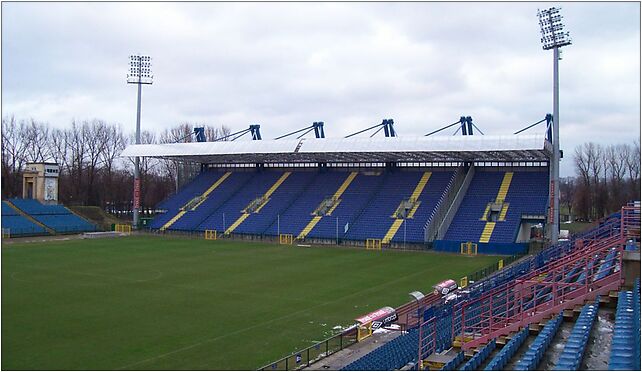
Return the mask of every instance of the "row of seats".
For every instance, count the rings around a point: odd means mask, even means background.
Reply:
[[[0,204],[2,205],[2,220],[1,218],[2,227],[9,236],[15,236],[38,235],[46,234],[46,230],[42,227],[34,223],[21,215],[13,208],[4,201]]]
[[[495,339],[493,339],[474,355],[460,370],[463,371],[468,371],[477,370],[482,363],[486,360],[491,353],[496,347],[496,343]]]
[[[557,362],[554,370],[579,370],[581,361],[582,361],[591,330],[592,330],[594,322],[596,318],[599,304],[599,295],[593,304],[586,304],[583,308],[565,344],[564,349]]]
[[[2,205],[1,214],[3,217],[8,216],[16,216],[20,214],[5,202],[3,200],[1,204]]]
[[[559,315],[547,322],[543,329],[540,332],[529,348],[520,359],[515,366],[515,370],[525,371],[526,370],[531,371],[536,369],[544,354],[558,330],[563,318],[562,312]]]
[[[359,172],[339,197],[339,202],[330,215],[322,217],[306,236],[312,238],[336,238],[355,240],[363,240],[367,238],[384,238],[394,220],[392,216],[402,200],[409,198],[423,175],[424,171],[382,171],[378,172]],[[252,213],[235,228],[234,233],[276,236],[280,233],[298,235],[310,221],[313,213],[324,199],[332,197],[352,172],[340,171],[319,172],[315,171],[297,171],[290,174],[270,196],[268,201],[258,213]],[[212,230],[224,231],[240,217],[244,208],[255,199],[262,196],[284,172],[283,171],[241,171],[233,172],[210,193],[197,208],[188,210],[169,226],[169,230],[195,231]],[[425,226],[439,199],[445,192],[454,172],[448,171],[432,172],[428,181],[417,199],[419,204],[412,218],[407,219],[405,229],[398,230],[391,240],[399,242],[405,240],[409,242],[423,242]],[[223,176],[223,172],[207,171],[198,176],[194,181],[160,204],[167,212],[156,216],[149,226],[153,229],[159,229],[164,226],[178,214],[186,203],[202,194]]]
[[[519,230],[522,214],[545,214],[547,204],[548,190],[549,186],[548,179],[548,173],[544,172],[515,172],[508,192],[506,196],[505,200],[509,205],[506,216],[504,221],[497,223],[491,236],[490,243],[509,242],[514,242]]]
[[[533,172],[514,172],[511,183],[504,201],[508,204],[507,214],[504,221],[497,222],[491,235],[490,243],[514,243],[519,230],[522,214],[542,215],[546,212],[548,189],[548,172],[535,171]],[[466,194],[444,238],[449,241],[478,241],[487,222],[483,217],[488,203],[495,201],[505,173],[501,172],[492,172],[478,169],[473,178]]]
[[[39,235],[47,234],[46,230],[42,227],[36,224],[31,221],[20,215],[2,215],[2,228],[9,231],[5,232],[12,237],[18,236]]]
[[[96,231],[97,227],[85,220],[73,214],[59,214],[55,215],[36,215],[32,216],[35,220],[52,229],[57,233],[71,233],[92,231]]]
[[[574,244],[577,239],[591,239],[608,237],[618,233],[620,225],[620,213],[615,213],[598,223],[598,226],[586,232],[575,235],[567,242],[561,242],[545,249],[529,258],[522,260],[499,271],[487,278],[471,284],[467,289],[468,294],[461,302],[461,306],[465,307],[465,312],[468,326],[472,325],[471,320],[475,319],[479,320],[479,313],[483,310],[482,305],[478,298],[500,286],[520,278],[528,278],[533,271],[541,268],[574,251],[578,245]],[[500,370],[507,364],[526,339],[528,334],[528,329],[524,329],[513,338],[487,366],[488,370]],[[581,282],[585,279],[586,271],[583,271],[578,277],[577,270],[570,270],[575,273],[554,278],[550,272],[543,281],[558,280]],[[461,335],[462,331],[461,317],[462,311],[456,311],[452,317],[453,335]],[[514,299],[510,293],[499,300],[498,296],[493,297],[493,304],[514,302]],[[540,297],[538,304],[552,296],[550,289],[538,290]],[[605,261],[596,255],[587,265],[589,270]],[[422,318],[426,321],[434,316],[437,323],[443,315],[435,315],[427,309]],[[535,305],[535,300],[536,295],[530,301],[526,300],[522,305],[525,309]],[[515,307],[511,305],[508,309],[509,316],[520,310],[520,306]],[[436,326],[432,323],[425,323],[425,327],[430,328]],[[436,347],[432,350],[436,351]]]
[[[407,334],[403,334],[397,337],[380,347],[375,349],[341,369],[347,371],[374,370],[393,370],[401,368],[410,362],[416,359],[418,347],[418,330],[415,328],[408,331]]]
[[[484,370],[487,371],[494,371],[503,370],[505,367],[528,337],[529,331],[528,327],[526,327],[514,334],[510,341],[504,345],[504,346],[487,365]]]
[[[97,227],[84,219],[74,214],[68,209],[62,205],[45,205],[34,199],[10,199],[10,202],[34,220],[58,233],[70,233],[90,231],[96,231]],[[48,233],[45,228],[22,215],[3,200],[2,205],[2,228],[7,229],[10,236],[44,235]]]
[[[639,278],[636,282],[636,288],[632,291],[621,291],[618,296],[615,324],[609,360],[609,370],[640,370],[640,344],[639,340],[640,334],[640,310],[639,303],[640,299],[639,284]]]
[[[446,371],[454,371],[458,365],[460,365],[464,360],[465,356],[464,352],[459,352],[454,358],[443,366],[441,370]]]
[[[603,263],[599,268],[598,272],[595,278],[595,281],[603,279],[609,275],[615,270],[616,258],[617,251],[614,247],[607,255]]]
[[[13,198],[15,199],[10,199],[11,203],[21,210],[28,214],[32,216],[41,215],[61,215],[69,214],[73,213],[62,205],[46,205],[41,203],[35,199],[25,199]]]

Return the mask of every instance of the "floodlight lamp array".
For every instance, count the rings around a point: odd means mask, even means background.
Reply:
[[[561,23],[562,17],[559,13],[560,9],[552,7],[544,10],[538,10],[539,22],[542,36],[541,39],[543,49],[547,50],[571,44],[570,33],[564,30],[564,25]]]
[[[130,55],[129,70],[127,76],[127,82],[130,83],[148,84],[152,84],[153,80],[153,76],[151,68],[151,62],[152,58],[148,56]]]

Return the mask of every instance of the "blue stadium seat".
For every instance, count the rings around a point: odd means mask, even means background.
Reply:
[[[582,310],[565,344],[564,349],[557,362],[554,370],[579,370],[580,365],[583,358],[587,342],[597,314],[599,303],[599,296],[594,303],[585,305]]]
[[[636,281],[636,285],[633,291],[621,291],[618,296],[615,324],[609,360],[609,370],[640,370],[640,364],[640,294],[639,277]]]
[[[494,338],[487,344],[479,350],[465,365],[460,368],[460,370],[465,371],[470,371],[477,370],[482,363],[487,359],[490,354],[496,347],[496,342]]]
[[[514,243],[518,232],[522,214],[544,215],[546,210],[548,190],[548,172],[534,171],[532,172],[513,172],[513,178],[504,202],[510,204],[504,221],[497,222],[490,239],[490,243]],[[505,172],[497,172],[481,170],[477,170],[466,194],[444,238],[449,241],[478,241],[486,223],[482,218],[487,204],[495,200],[504,176]]]
[[[34,199],[19,199],[10,199],[11,203],[37,221],[58,233],[73,233],[91,231],[96,231],[97,227],[86,220],[76,215],[62,205],[45,205]],[[7,225],[11,230],[12,237],[19,234],[40,234],[46,232],[42,227],[37,225],[21,216],[13,216],[6,222],[14,227]],[[3,201],[3,211],[11,212],[5,206]],[[3,229],[5,226],[5,222],[3,222]]]
[[[414,328],[388,342],[342,368],[341,370],[348,371],[373,370],[392,370],[399,369],[417,358],[418,342],[418,329]]]
[[[559,315],[547,322],[543,329],[542,329],[529,348],[522,356],[515,366],[515,370],[521,370],[519,371],[530,370],[528,371],[536,370],[539,363],[544,353],[547,349],[558,330],[563,318],[562,317],[562,312]]]
[[[520,331],[513,335],[509,342],[501,349],[487,365],[484,370],[489,371],[495,371],[502,370],[508,363],[528,337],[529,331],[527,326]]]

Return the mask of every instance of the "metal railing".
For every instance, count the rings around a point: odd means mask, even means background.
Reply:
[[[456,191],[455,195],[449,203],[449,207],[447,211],[437,229],[436,237],[433,240],[441,239],[445,236],[446,232],[455,216],[462,202],[471,183],[475,173],[475,166],[470,166],[462,182],[457,181],[459,186]]]
[[[347,347],[357,342],[357,328],[353,326],[342,332],[323,341],[317,343],[309,347],[293,353],[274,362],[268,364],[258,369],[261,371],[281,371],[296,370],[307,367],[314,363]]]
[[[466,175],[463,168],[459,167],[453,175],[446,189],[447,191],[442,194],[425,225],[425,241],[433,241],[437,237],[439,226],[448,212],[453,201],[461,186]]]

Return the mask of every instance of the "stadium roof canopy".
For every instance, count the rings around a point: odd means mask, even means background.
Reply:
[[[146,157],[190,161],[202,163],[279,163],[344,162],[452,162],[477,161],[525,162],[547,161],[552,153],[552,144],[545,139],[544,133],[533,135],[517,135],[499,136],[485,135],[463,136],[405,137],[390,137],[368,138],[361,137],[341,138],[307,138],[291,140],[256,140],[157,144],[130,145],[121,153],[121,157]]]

